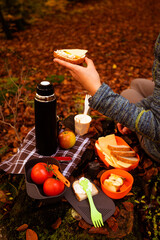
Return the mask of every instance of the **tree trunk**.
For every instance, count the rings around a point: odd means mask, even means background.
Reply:
[[[2,24],[3,31],[4,31],[6,36],[8,40],[13,39],[11,32],[8,25],[3,16],[1,9],[0,10],[0,20]]]

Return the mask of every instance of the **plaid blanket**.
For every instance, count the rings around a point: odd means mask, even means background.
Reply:
[[[31,159],[36,158],[40,158],[45,157],[36,153],[35,132],[35,128],[33,128],[27,135],[24,140],[17,153],[10,158],[0,163],[0,168],[4,170],[5,172],[15,174],[24,174],[24,169],[25,163]],[[89,137],[81,136],[77,135],[76,138],[76,143],[73,148],[65,150],[62,149],[58,147],[56,153],[51,156],[52,157],[71,157],[72,159],[71,161],[65,162],[60,163],[62,171],[62,173],[65,177],[69,177],[75,168],[81,160],[81,157],[86,149],[90,142],[90,141]]]

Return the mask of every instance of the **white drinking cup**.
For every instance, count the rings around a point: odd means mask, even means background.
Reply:
[[[79,114],[74,117],[75,127],[75,132],[80,135],[82,136],[87,133],[88,133],[89,127],[90,129],[90,124],[92,119],[89,115],[85,114]]]

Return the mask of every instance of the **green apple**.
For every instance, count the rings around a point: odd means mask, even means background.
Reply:
[[[69,130],[65,130],[59,134],[58,137],[59,146],[64,149],[68,149],[73,147],[74,146],[76,142],[76,138],[74,132],[73,132]]]

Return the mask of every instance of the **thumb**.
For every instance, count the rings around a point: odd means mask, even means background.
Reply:
[[[85,61],[87,65],[87,67],[94,67],[94,64],[92,60],[86,57],[85,56]]]

